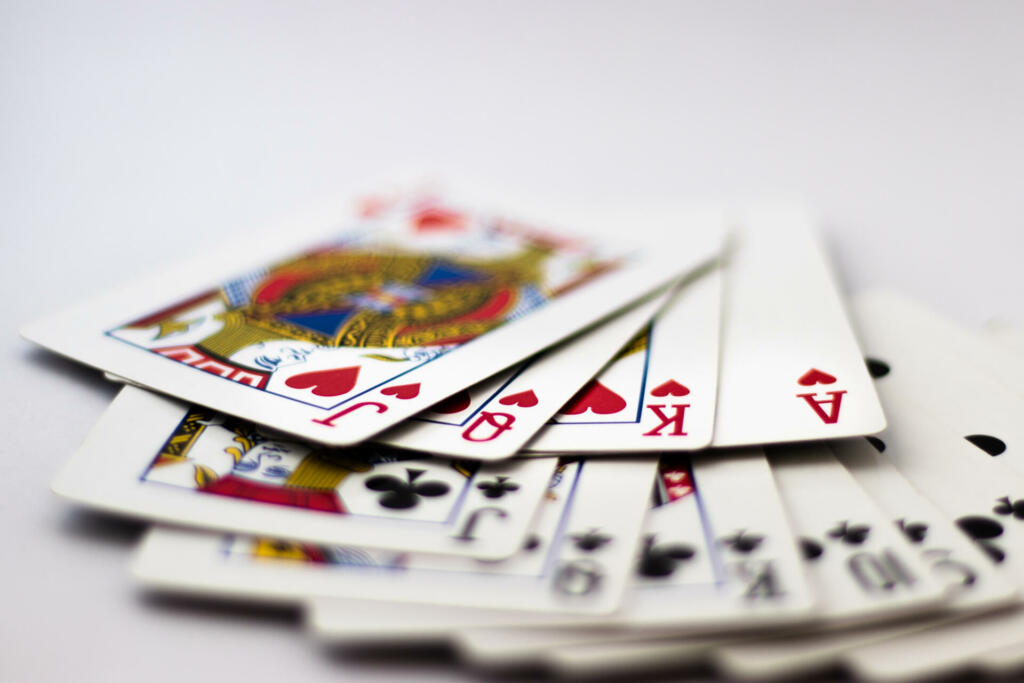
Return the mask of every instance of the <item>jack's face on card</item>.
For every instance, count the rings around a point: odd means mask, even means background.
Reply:
[[[524,539],[555,464],[554,460],[511,461],[491,464],[437,458],[376,444],[345,448],[327,447],[293,438],[207,409],[188,406],[130,386],[124,388],[96,430],[58,477],[54,490],[76,500],[131,515],[187,526],[201,526],[315,542],[363,545],[374,548],[407,548],[421,551],[495,559],[513,554]]]
[[[459,200],[418,193],[365,202],[357,212],[334,205],[251,239],[248,248],[208,250],[173,268],[24,327],[27,338],[137,384],[318,442],[339,445],[358,444],[583,330],[588,330],[713,258],[721,246],[722,226],[719,211],[667,212],[659,218],[686,234],[686,251],[627,247],[628,235],[600,242],[477,209],[470,194]],[[525,424],[515,413],[546,402],[560,406],[578,384],[562,397],[524,385],[481,418],[466,443],[475,444]],[[585,220],[607,224],[608,218],[595,208]],[[473,457],[482,447],[452,454]],[[514,448],[487,456],[509,457]]]
[[[345,452],[315,446],[264,432],[247,423],[200,409],[191,409],[168,439],[166,444],[141,477],[143,481],[191,489],[201,493],[338,514],[443,521],[451,514],[453,503],[460,498],[476,468],[472,465],[398,455],[381,446]],[[514,491],[519,485],[509,481],[508,488]]]
[[[143,348],[196,371],[214,374],[229,382],[321,408],[335,408],[401,376],[449,350],[528,312],[612,266],[589,245],[565,241],[523,225],[484,217],[426,199],[372,206],[355,226],[331,241],[266,267],[228,277],[218,286],[108,331],[115,339]],[[419,382],[396,382],[372,396],[376,404],[415,399],[420,392]]]

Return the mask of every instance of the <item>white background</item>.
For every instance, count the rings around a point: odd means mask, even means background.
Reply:
[[[571,197],[652,201],[668,198],[803,197],[819,209],[831,252],[847,290],[879,285],[899,288],[965,324],[978,325],[995,315],[1023,325],[1021,257],[1024,252],[1024,2],[524,2],[45,2],[0,2],[0,206],[2,225],[4,431],[0,501],[5,541],[0,562],[0,680],[212,680],[236,672],[253,681],[430,680],[472,676],[441,659],[337,658],[302,637],[295,617],[145,599],[131,584],[124,568],[140,528],[75,511],[48,492],[48,483],[115,393],[92,372],[34,350],[15,335],[20,323],[200,249],[245,250],[247,231],[297,207],[402,163],[435,164],[521,189]]]

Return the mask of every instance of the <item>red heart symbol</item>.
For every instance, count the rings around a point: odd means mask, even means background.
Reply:
[[[812,386],[816,384],[831,384],[836,382],[836,378],[829,374],[814,368],[811,368],[798,379],[798,383],[803,386]]]
[[[350,366],[348,367],[319,371],[315,371],[298,374],[288,378],[285,383],[289,388],[300,389],[312,388],[312,393],[317,396],[340,396],[350,391],[355,386],[361,366]]]
[[[515,405],[526,408],[534,406],[538,403],[538,399],[532,390],[527,390],[519,393],[506,396],[499,400],[500,404],[508,406]]]
[[[385,395],[392,395],[399,399],[404,400],[415,398],[419,393],[420,387],[419,383],[388,387],[381,390],[381,393]]]
[[[671,379],[651,390],[651,394],[656,397],[664,397],[669,395],[676,396],[683,396],[688,395],[691,391],[685,386]]]
[[[471,401],[469,394],[464,389],[438,403],[429,409],[430,411],[442,414],[449,414],[461,412],[469,406]]]
[[[412,219],[415,229],[420,232],[443,230],[462,230],[465,226],[465,218],[461,213],[438,207],[421,209]]]
[[[563,414],[572,415],[581,414],[588,410],[592,410],[596,414],[613,414],[625,408],[626,404],[625,400],[616,393],[612,391],[596,380],[592,380],[579,391],[559,412]]]

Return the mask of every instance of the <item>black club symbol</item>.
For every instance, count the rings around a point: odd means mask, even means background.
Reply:
[[[957,525],[985,551],[994,562],[1001,563],[1005,558],[1005,554],[992,540],[1002,535],[1004,528],[999,522],[990,518],[981,516],[968,516],[956,520]]]
[[[746,532],[746,530],[741,529],[732,535],[727,537],[723,537],[720,541],[730,547],[733,551],[745,554],[755,551],[765,537],[755,534]]]
[[[927,524],[919,522],[908,522],[904,519],[899,519],[897,524],[901,531],[914,543],[919,543],[923,542],[926,536],[928,528]]]
[[[1024,519],[1024,499],[1011,500],[1010,496],[1005,496],[997,499],[997,505],[993,508],[993,512],[1002,515],[1011,515],[1018,519]]]
[[[807,538],[801,538],[799,541],[800,549],[805,559],[809,561],[818,559],[823,554],[824,550],[823,546],[815,540]]]
[[[827,532],[828,536],[835,539],[840,540],[847,544],[855,545],[859,545],[865,541],[871,528],[865,525],[855,524],[851,525],[846,520],[838,523],[835,527]]]
[[[483,491],[484,497],[495,499],[503,497],[506,493],[510,493],[516,491],[520,488],[518,484],[508,481],[509,477],[505,475],[498,475],[495,480],[478,483],[477,488]]]
[[[655,545],[655,535],[648,535],[645,540],[645,544],[639,567],[639,573],[646,577],[664,577],[671,576],[675,571],[678,564],[693,558],[696,552],[692,546],[685,544],[669,544]]]
[[[997,437],[984,434],[974,434],[963,437],[969,442],[992,456],[996,456],[1000,455],[1006,451],[1007,447],[1006,443]]]
[[[871,377],[877,379],[885,376],[889,374],[892,368],[886,362],[872,358],[865,358],[866,364]]]
[[[369,478],[365,481],[365,486],[371,490],[384,492],[377,501],[381,506],[391,509],[406,509],[415,507],[419,502],[421,496],[434,497],[445,495],[449,490],[448,484],[440,481],[428,481],[416,484],[417,479],[427,471],[420,469],[406,468],[407,481],[403,481],[398,477],[391,475],[376,475]]]
[[[611,541],[612,537],[606,534],[602,534],[598,528],[592,528],[584,534],[577,534],[570,536],[574,541],[577,548],[582,551],[587,552],[595,551]]]

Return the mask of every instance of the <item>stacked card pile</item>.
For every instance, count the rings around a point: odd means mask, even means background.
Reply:
[[[1024,613],[1017,596],[1024,579],[1024,453],[1020,449],[1024,346],[1012,331],[987,338],[958,328],[894,294],[870,293],[842,301],[807,213],[789,206],[742,210],[583,211],[572,233],[561,227],[567,214],[506,206],[481,192],[384,193],[309,213],[237,248],[204,249],[185,264],[26,327],[26,338],[102,370],[125,387],[53,485],[58,494],[94,508],[154,521],[134,561],[134,576],[152,589],[250,601],[302,604],[318,637],[340,644],[450,641],[467,660],[484,666],[537,666],[582,675],[710,663],[735,678],[778,677],[841,665],[865,680],[900,680],[971,667],[1000,672],[1024,663]],[[593,238],[598,223],[636,239],[630,244]]]

